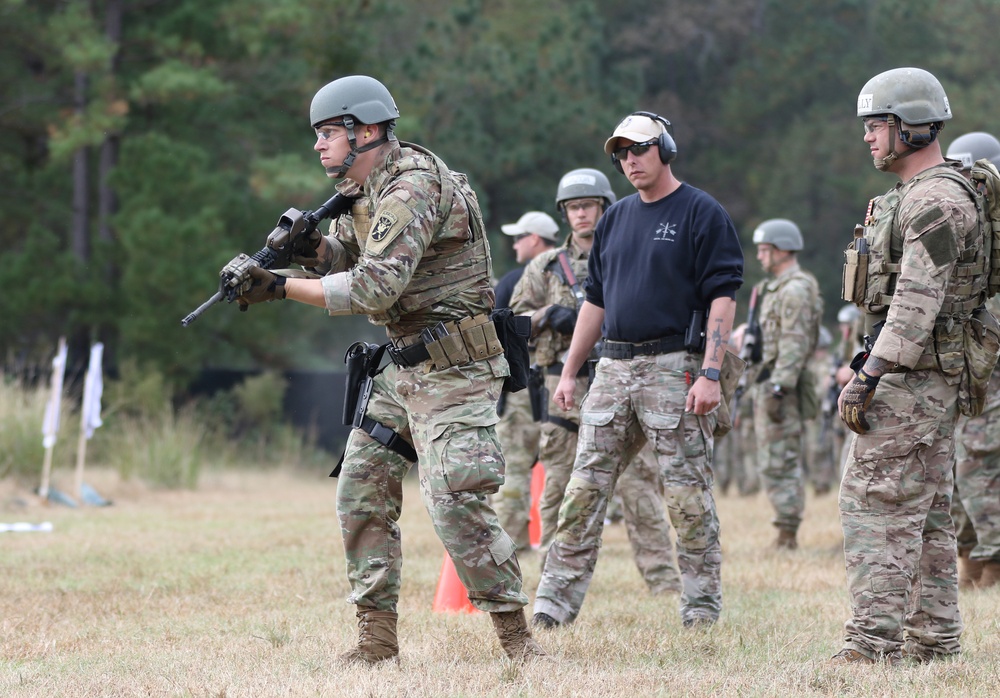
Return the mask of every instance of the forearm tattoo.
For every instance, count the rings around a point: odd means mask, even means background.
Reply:
[[[892,363],[888,361],[875,356],[869,355],[869,356],[864,365],[863,369],[866,374],[873,377],[879,377],[884,374],[891,364]]]

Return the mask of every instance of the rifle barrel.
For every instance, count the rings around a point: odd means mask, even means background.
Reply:
[[[192,323],[199,316],[210,307],[223,299],[224,295],[222,291],[218,291],[218,292],[184,318],[181,322],[182,326],[186,327]]]

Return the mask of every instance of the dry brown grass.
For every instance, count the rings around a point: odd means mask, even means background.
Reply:
[[[96,471],[87,477],[115,506],[80,510],[40,506],[0,482],[0,521],[53,521],[54,533],[0,534],[0,695],[5,696],[682,696],[994,696],[1000,683],[1000,591],[978,592],[961,598],[967,627],[960,660],[895,669],[830,667],[825,660],[838,650],[847,607],[835,497],[810,500],[799,552],[780,553],[767,549],[773,537],[765,500],[720,497],[724,551],[724,609],[721,623],[708,631],[685,631],[679,624],[675,598],[649,597],[633,565],[622,526],[609,526],[597,571],[580,619],[571,627],[538,635],[557,662],[521,667],[504,659],[485,615],[434,614],[431,607],[443,555],[412,480],[407,486],[403,519],[405,563],[400,613],[401,663],[375,668],[339,667],[333,659],[357,637],[352,607],[344,603],[347,587],[334,507],[334,480],[277,473],[205,474],[198,492],[155,492]],[[522,556],[526,590],[532,595],[539,576],[537,554]]]

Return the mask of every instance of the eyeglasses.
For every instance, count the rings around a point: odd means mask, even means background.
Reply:
[[[873,132],[888,122],[888,116],[882,116],[880,117],[869,117],[863,119],[863,124],[866,135]]]
[[[627,158],[629,152],[636,156],[640,156],[646,153],[652,145],[656,145],[659,139],[651,139],[651,140],[615,149],[613,153],[616,160],[624,162]]]
[[[336,140],[336,138],[346,136],[346,132],[337,133],[334,128],[344,128],[344,122],[331,122],[315,129],[315,132],[318,139],[327,140]]]
[[[594,209],[600,206],[600,203],[594,200],[584,200],[582,201],[574,201],[564,205],[564,210],[568,213],[573,213],[589,211]]]
[[[513,241],[515,244],[533,235],[533,233],[522,233],[514,236]]]

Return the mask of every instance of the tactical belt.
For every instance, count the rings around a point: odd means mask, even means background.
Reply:
[[[601,357],[616,359],[631,359],[637,356],[648,355],[657,355],[675,352],[685,349],[685,339],[683,335],[674,335],[642,343],[636,343],[622,342],[604,339]]]
[[[546,375],[561,376],[564,365],[562,362],[557,362],[545,368]],[[590,372],[589,362],[585,362],[578,371],[575,377],[584,377],[589,376]]]
[[[402,348],[397,348],[391,344],[387,351],[394,364],[404,368],[411,368],[429,359],[430,355],[424,342],[418,340],[418,343]]]
[[[504,351],[493,321],[485,313],[453,322],[442,322],[417,334],[395,340],[388,348],[388,354],[395,365],[405,368],[412,368],[430,359],[435,369],[439,370],[496,356]]]

